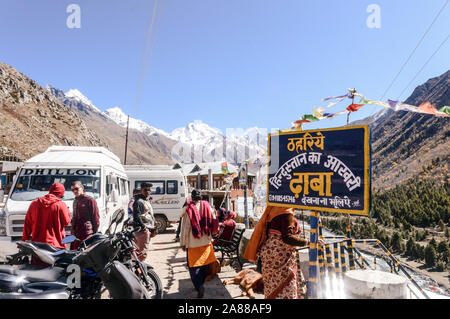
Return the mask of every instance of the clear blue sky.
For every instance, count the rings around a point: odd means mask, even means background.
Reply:
[[[49,84],[65,91],[76,87],[103,111],[117,105],[133,117],[141,119],[158,128],[170,131],[197,119],[219,129],[259,127],[266,128],[286,128],[303,114],[312,112],[312,105],[320,106],[322,97],[345,94],[348,87],[353,87],[371,99],[379,100],[446,0],[419,1],[403,0],[345,0],[158,0],[156,19],[160,17],[159,25],[155,22],[151,40],[151,59],[146,73],[146,42],[155,0],[106,1],[78,0],[1,0],[0,5],[0,61],[11,65],[43,86]],[[450,4],[442,13],[386,97],[395,99],[450,32]],[[415,87],[430,78],[449,70],[450,44],[448,40],[400,99],[406,99]],[[81,9],[81,29],[69,29],[66,25],[68,4],[77,3]],[[381,10],[381,28],[368,28],[366,21],[370,14],[365,9],[371,4],[378,4]],[[305,125],[303,129],[338,126],[345,123],[346,115],[338,118]],[[368,105],[351,115],[351,120],[362,118],[382,108]],[[349,104],[347,100],[329,111],[341,111]]]

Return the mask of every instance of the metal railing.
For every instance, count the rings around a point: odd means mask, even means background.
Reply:
[[[361,269],[377,269],[377,256],[375,256],[372,266],[363,255],[354,245],[359,243],[366,244],[373,244],[379,247],[385,253],[381,257],[389,266],[392,273],[398,274],[403,273],[426,299],[431,299],[427,294],[410,275],[405,268],[378,239],[352,239],[349,224],[346,229],[346,236],[322,236],[322,224],[317,213],[311,211],[310,220],[311,225],[310,232],[310,246],[297,249],[297,258],[298,274],[301,287],[307,287],[307,295],[302,296],[312,299],[318,298],[319,292],[324,291],[325,287],[325,268],[328,275],[335,274],[341,278],[349,270],[356,269],[356,265]],[[300,265],[299,250],[309,249],[309,277],[307,282],[301,272]],[[420,299],[416,292],[407,284],[410,294]],[[326,243],[323,245],[318,245],[318,239],[320,238]]]

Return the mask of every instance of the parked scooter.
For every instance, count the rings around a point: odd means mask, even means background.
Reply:
[[[97,234],[82,242],[80,251],[69,251],[65,250],[51,251],[53,247],[27,242],[19,242],[19,253],[10,258],[10,262],[18,261],[23,262],[26,255],[32,255],[51,266],[43,269],[36,269],[36,267],[25,264],[17,265],[0,265],[0,293],[0,299],[56,298],[85,299],[101,298],[102,294],[107,290],[111,298],[162,298],[162,284],[158,277],[151,267],[139,261],[134,250],[133,235],[135,231],[140,230],[130,227],[125,227],[122,231],[109,236]],[[82,270],[80,274],[80,285],[72,287],[66,284],[71,274],[67,271],[70,265],[76,265]],[[123,213],[112,218],[117,226],[123,218]]]

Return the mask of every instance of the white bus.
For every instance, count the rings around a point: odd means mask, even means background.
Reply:
[[[141,183],[146,182],[152,184],[151,190],[152,206],[156,221],[156,225],[158,233],[163,233],[170,224],[179,221],[181,210],[187,199],[187,192],[186,178],[181,169],[175,169],[169,165],[124,165],[130,184],[130,194],[136,188],[140,188]]]
[[[72,214],[74,196],[70,189],[73,181],[79,180],[83,183],[86,194],[94,198],[97,202],[99,210],[100,220],[99,232],[105,233],[115,212],[122,208],[126,213],[130,196],[127,176],[119,158],[111,152],[102,147],[51,146],[46,151],[31,158],[25,162],[15,177],[8,197],[4,207],[0,212],[0,240],[13,240],[22,238],[25,216],[31,201],[47,194],[51,185],[57,182],[63,184],[66,190],[63,199]]]

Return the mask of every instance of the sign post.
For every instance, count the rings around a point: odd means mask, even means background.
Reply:
[[[318,261],[319,215],[321,211],[368,216],[370,211],[370,135],[369,125],[301,131],[292,131],[269,134],[268,145],[269,160],[268,164],[267,205],[295,208],[310,211],[309,283],[308,290],[308,298],[317,298],[319,278],[317,266]]]
[[[290,207],[307,210],[344,213],[368,216],[370,211],[370,161],[369,126],[360,126],[329,129],[286,132],[269,135],[269,165],[267,189],[267,205],[272,206]],[[272,162],[279,162],[275,167],[271,167]],[[271,141],[275,136],[274,142],[271,146]]]

